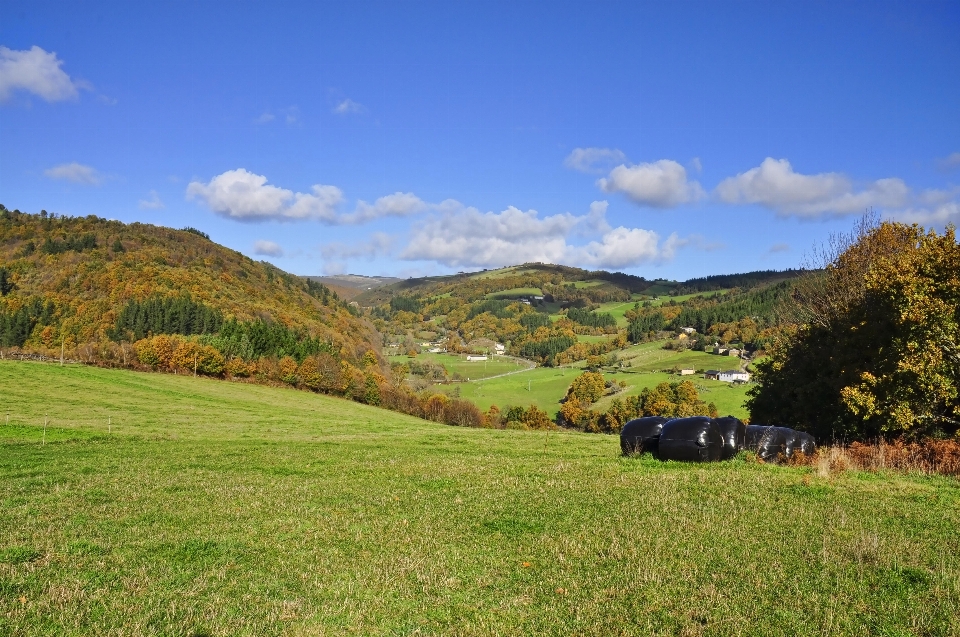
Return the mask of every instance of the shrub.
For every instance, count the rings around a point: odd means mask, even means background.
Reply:
[[[461,399],[453,399],[444,406],[443,415],[443,422],[450,425],[466,427],[480,427],[483,423],[483,414],[476,405],[469,401]]]

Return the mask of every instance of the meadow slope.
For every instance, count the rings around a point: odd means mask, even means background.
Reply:
[[[849,473],[823,478],[806,469],[766,466],[743,460],[703,466],[621,458],[615,436],[453,428],[308,392],[170,375],[0,360],[0,397],[10,417],[0,414],[0,635],[808,635],[841,634],[960,635],[960,483],[948,478]]]

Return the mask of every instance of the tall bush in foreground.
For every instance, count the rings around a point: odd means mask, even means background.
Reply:
[[[771,422],[805,429],[821,437],[849,439],[950,434],[960,429],[960,251],[952,225],[941,235],[918,226],[865,219],[853,234],[824,251],[826,267],[798,284],[790,314],[797,324],[793,334],[772,348],[771,356],[757,366],[758,386],[750,391],[748,404],[753,422]]]

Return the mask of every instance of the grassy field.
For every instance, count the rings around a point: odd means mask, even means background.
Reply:
[[[543,294],[540,288],[532,287],[523,287],[521,288],[514,288],[498,292],[491,293],[486,295],[486,298],[491,299],[515,299],[525,297],[539,296]]]
[[[853,473],[822,477],[808,469],[767,466],[747,461],[694,465],[620,458],[616,437],[596,435],[463,429],[448,427],[306,392],[187,377],[2,361],[0,391],[11,422],[0,421],[0,635],[66,635],[960,635],[960,482],[945,478]]]
[[[651,371],[668,370],[673,368],[712,369],[723,370],[739,368],[740,360],[735,357],[720,356],[700,351],[686,350],[680,351],[663,349],[663,341],[646,343],[623,350],[617,353],[620,360],[628,364],[631,370],[640,371]]]
[[[580,369],[538,367],[522,373],[490,379],[437,387],[443,391],[472,401],[482,409],[487,410],[491,404],[495,404],[502,409],[507,406],[519,405],[525,407],[534,404],[546,411],[551,418],[555,417],[560,407],[559,401],[566,393],[567,388],[575,377],[581,373]]]
[[[618,327],[627,327],[628,322],[624,315],[625,312],[633,308],[636,301],[601,303],[595,311],[598,313],[609,313],[616,319]]]
[[[710,298],[719,295],[725,294],[730,291],[725,289],[719,290],[693,293],[684,295],[668,296],[670,295],[662,295],[656,300],[651,300],[651,304],[654,306],[659,306],[671,300],[673,300],[680,303],[694,297],[699,296],[706,298]]]
[[[690,380],[697,388],[699,397],[707,403],[714,403],[721,415],[733,415],[743,419],[749,415],[744,404],[749,386],[710,380],[705,380],[700,376],[688,376],[684,377],[674,374],[655,372],[638,373],[634,372],[623,372],[614,374],[604,373],[605,378],[624,382],[628,385],[625,390],[614,396],[605,396],[591,407],[595,410],[606,411],[614,398],[638,395],[646,387],[652,388],[663,382],[675,383],[684,380]]]
[[[582,372],[584,361],[562,368],[539,367],[522,373],[485,380],[483,378],[518,369],[515,363],[491,360],[488,365],[497,364],[501,367],[489,367],[481,377],[483,363],[465,361],[453,355],[443,354],[423,354],[418,359],[444,363],[451,372],[458,371],[468,382],[436,386],[438,390],[470,400],[486,411],[493,403],[501,408],[512,405],[528,406],[533,403],[554,418],[560,409],[560,402],[574,378]],[[659,371],[676,367],[728,369],[735,366],[736,360],[701,352],[664,350],[662,341],[634,345],[617,352],[618,357],[631,366],[615,373],[604,371],[605,379],[625,382],[628,386],[618,397],[638,395],[646,387],[653,387],[662,382],[677,382],[681,380],[690,380],[695,383],[703,400],[714,403],[723,415],[733,415],[743,418],[748,415],[743,405],[749,386],[704,380],[701,375],[683,377]],[[595,405],[593,409],[606,410],[614,397],[608,395]],[[407,357],[399,356],[390,359],[404,362]]]
[[[487,361],[467,361],[465,355],[459,355],[443,353],[421,353],[414,360],[404,355],[388,356],[390,362],[397,362],[409,364],[413,360],[444,365],[451,377],[456,373],[460,374],[463,378],[480,379],[524,369],[533,365],[533,363],[525,360],[502,356],[489,356]]]
[[[616,335],[588,335],[582,334],[577,336],[578,341],[589,343],[593,343],[602,342],[614,339]]]

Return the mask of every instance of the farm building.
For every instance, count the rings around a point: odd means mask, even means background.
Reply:
[[[750,373],[738,370],[727,370],[719,373],[717,380],[724,382],[749,382],[750,378]]]
[[[489,358],[485,355],[467,355],[466,358],[467,361],[485,361]]]
[[[680,371],[680,375],[684,376],[685,375],[692,375],[696,373],[695,369],[681,369]]]

